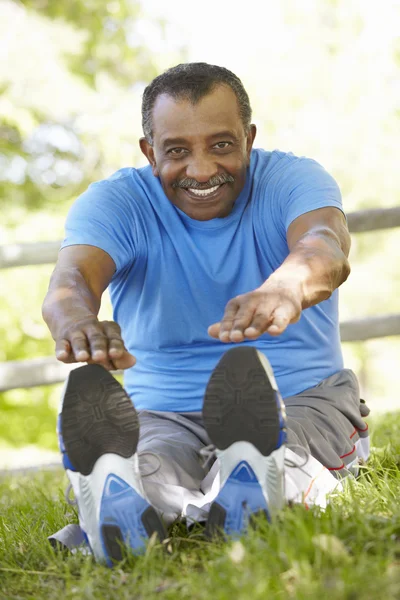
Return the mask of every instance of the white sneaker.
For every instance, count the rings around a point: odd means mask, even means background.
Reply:
[[[286,412],[270,364],[263,353],[251,346],[238,346],[225,353],[212,373],[206,390],[203,409],[204,426],[215,448],[220,467],[220,491],[211,506],[205,532],[210,536],[223,532],[230,536],[238,535],[246,529],[252,515],[263,511],[269,520],[284,504],[284,457],[286,438]]]
[[[136,553],[143,552],[147,539],[155,532],[161,541],[166,535],[163,523],[154,508],[149,504],[143,489],[136,450],[139,437],[139,424],[136,411],[131,400],[117,380],[100,365],[87,365],[76,369],[70,373],[64,389],[63,405],[58,424],[59,442],[65,469],[72,485],[79,509],[80,525],[96,559],[110,566],[116,561],[122,559],[122,549],[125,544]]]

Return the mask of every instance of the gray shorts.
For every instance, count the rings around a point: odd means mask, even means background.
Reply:
[[[296,445],[304,449],[335,476],[340,478],[355,472],[360,457],[366,458],[368,454],[368,425],[364,422],[362,415],[366,416],[370,410],[360,400],[358,381],[352,370],[345,369],[321,381],[317,386],[284,400],[287,416],[288,446],[293,448],[297,454]],[[156,411],[139,411],[140,435],[138,448],[140,467],[146,492],[161,507],[169,506],[173,513],[177,513],[182,502],[181,496],[187,490],[202,490],[209,471],[209,465],[204,467],[204,458],[200,455],[200,450],[211,443],[203,426],[201,413],[180,413]]]

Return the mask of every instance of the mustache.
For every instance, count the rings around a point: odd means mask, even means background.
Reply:
[[[194,189],[205,189],[226,183],[234,183],[234,177],[230,175],[226,174],[219,174],[210,178],[210,180],[206,183],[200,183],[193,179],[187,177],[180,180],[174,182],[172,185],[173,188],[180,188],[185,189],[189,188]]]

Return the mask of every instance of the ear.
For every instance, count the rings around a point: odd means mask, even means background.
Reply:
[[[247,166],[249,166],[250,162],[250,156],[255,137],[256,137],[256,131],[257,133],[256,125],[252,124],[251,123],[249,131],[246,137],[246,148],[247,162]]]
[[[152,145],[148,141],[145,137],[141,137],[139,141],[140,148],[142,152],[146,157],[152,167],[153,175],[157,177],[159,176],[159,173],[156,164],[154,149]]]

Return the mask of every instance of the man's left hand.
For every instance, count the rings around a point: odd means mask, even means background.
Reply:
[[[300,318],[302,308],[301,303],[301,295],[297,287],[285,286],[275,283],[271,285],[267,281],[263,286],[253,291],[238,296],[229,301],[226,306],[224,315],[221,321],[212,325],[208,329],[208,335],[226,343],[240,342],[246,339],[255,339],[265,333],[275,336],[279,335],[286,329],[289,324],[297,322]]]

